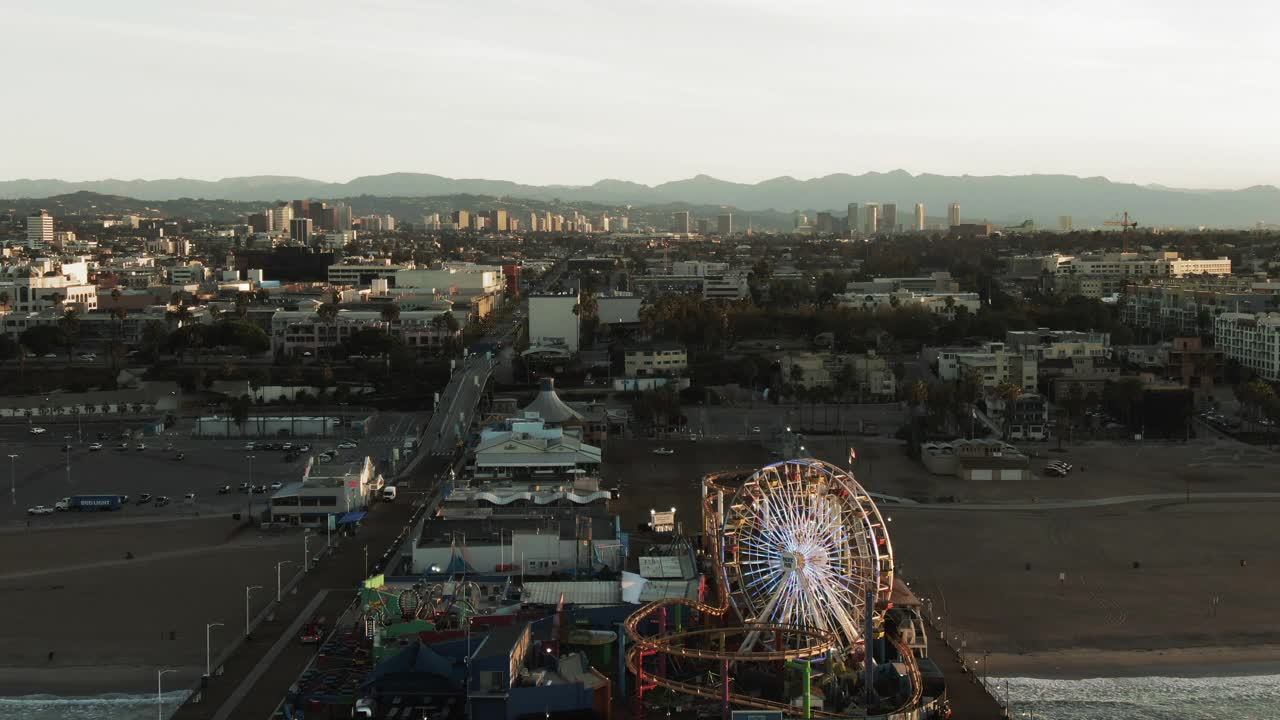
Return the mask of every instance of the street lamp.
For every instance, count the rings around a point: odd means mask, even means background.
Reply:
[[[213,627],[221,627],[225,624],[221,622],[215,622],[206,624],[206,668],[205,677],[211,677],[211,653],[210,632]]]
[[[164,674],[175,672],[177,671],[173,669],[157,669],[157,714],[158,720],[163,720],[162,686],[162,678]]]
[[[276,563],[277,577],[277,603],[282,602],[281,587],[281,569],[283,565],[292,563],[292,561],[286,560]]]
[[[252,523],[252,509],[254,489],[253,476],[253,461],[256,455],[249,455],[245,456],[248,461],[248,508],[247,512],[248,516],[247,521]]]
[[[245,591],[245,636],[247,639],[250,635],[250,599],[252,591],[258,589],[262,589],[262,586],[246,586]]]
[[[310,537],[304,529],[304,560],[303,573],[307,572],[309,568],[309,543]]]
[[[11,461],[11,500],[13,505],[16,505],[16,469],[15,460],[20,456],[17,454],[9,454],[8,456]]]

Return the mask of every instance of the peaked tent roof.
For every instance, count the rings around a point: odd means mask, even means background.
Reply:
[[[554,390],[554,380],[550,378],[541,380],[541,389],[537,397],[527,406],[522,410],[535,412],[547,423],[562,423],[574,421],[582,421],[583,417],[560,399]]]

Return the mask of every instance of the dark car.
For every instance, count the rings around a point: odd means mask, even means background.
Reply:
[[[180,461],[184,460],[185,456],[185,453],[179,452],[174,456],[174,460],[176,461]]]
[[[217,494],[222,495],[231,494],[231,485],[225,485],[218,489]]]
[[[154,503],[155,507],[162,507],[166,506],[170,503],[170,499],[166,496],[160,496],[156,498]]]
[[[150,503],[152,499],[152,495],[148,493],[143,493],[138,497],[137,504],[140,505]]]
[[[254,486],[252,492],[255,494],[260,494],[265,493],[267,489],[265,485],[258,485]]]
[[[242,482],[238,488],[238,492],[245,493],[249,493],[254,488],[251,484],[247,482]]]

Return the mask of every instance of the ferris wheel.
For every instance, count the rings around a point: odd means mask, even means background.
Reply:
[[[709,478],[707,490],[725,493],[717,511],[721,526],[707,529],[723,533],[722,581],[740,616],[747,622],[820,629],[834,635],[845,653],[856,649],[866,633],[867,613],[889,599],[893,570],[892,550],[884,520],[866,491],[845,470],[818,460],[804,459],[778,462],[753,472],[736,490]],[[749,637],[747,644],[775,642],[766,636]],[[793,634],[791,642],[806,643],[805,634]]]

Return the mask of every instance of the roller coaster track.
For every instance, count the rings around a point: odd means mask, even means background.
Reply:
[[[740,625],[656,635],[641,634],[639,625],[660,613],[664,616],[668,608],[685,607],[714,619],[726,619],[732,607],[727,571],[719,561],[724,537],[710,519],[716,516],[716,494],[733,490],[717,482],[722,476],[712,475],[703,480],[708,491],[703,498],[706,538],[712,546],[708,554],[715,579],[716,595],[714,605],[681,597],[663,599],[646,604],[630,616],[623,625],[631,645],[625,657],[626,668],[637,678],[639,691],[662,688],[684,695],[722,702],[727,698],[732,706],[783,712],[788,716],[805,717],[804,708],[729,691],[726,695],[724,686],[704,685],[670,678],[643,669],[644,658],[653,655],[662,655],[671,658],[718,662],[727,668],[730,663],[773,663],[820,658],[837,649],[838,639],[834,633],[814,627],[789,624],[745,622]],[[808,643],[798,647],[728,648],[728,635],[783,635],[808,639]],[[894,637],[889,640],[894,645],[908,670],[913,694],[898,712],[919,706],[922,690],[922,678],[913,654],[900,638]],[[684,645],[691,639],[720,637],[722,649],[691,648]],[[818,718],[867,717],[856,713],[810,710],[808,716]],[[721,682],[730,682],[726,672]],[[659,634],[666,628],[660,625]]]

